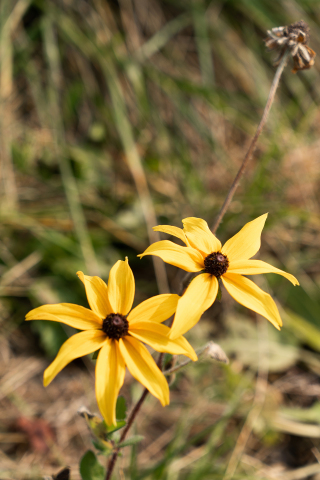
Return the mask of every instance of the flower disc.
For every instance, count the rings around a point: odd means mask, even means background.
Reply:
[[[220,252],[213,252],[206,257],[204,261],[205,268],[205,272],[215,276],[216,278],[220,278],[227,270],[229,266],[229,261],[227,257]]]
[[[102,329],[106,334],[109,338],[117,340],[127,335],[129,326],[128,320],[124,316],[120,314],[116,314],[112,313],[107,316],[103,321]]]

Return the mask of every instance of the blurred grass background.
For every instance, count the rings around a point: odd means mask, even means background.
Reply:
[[[274,55],[265,51],[263,40],[267,29],[304,19],[311,27],[311,48],[320,53],[320,5],[318,1],[218,0],[2,0],[0,6],[0,183],[0,308],[1,322],[0,375],[0,472],[1,478],[36,479],[70,465],[73,479],[79,479],[77,464],[90,443],[89,433],[76,411],[83,404],[96,410],[93,388],[95,368],[88,358],[64,370],[47,390],[42,387],[42,372],[72,330],[49,322],[23,323],[28,310],[45,303],[70,302],[87,306],[84,290],[75,274],[77,270],[106,279],[113,263],[127,255],[136,279],[136,303],[163,291],[179,292],[183,272],[147,257],[140,261],[136,256],[157,238],[151,226],[165,223],[180,226],[182,217],[198,216],[212,224],[243,158],[263,110],[275,69],[271,66]],[[302,286],[294,288],[284,278],[272,275],[253,279],[278,300],[285,326],[280,333],[236,304],[226,293],[208,312],[188,337],[196,348],[211,339],[221,344],[231,359],[229,367],[204,361],[184,371],[173,385],[171,406],[164,409],[150,397],[134,429],[146,437],[141,446],[132,448],[119,462],[121,468],[115,478],[176,480],[219,479],[320,479],[320,402],[319,188],[320,182],[319,103],[320,99],[319,62],[313,69],[293,75],[287,66],[268,123],[246,175],[217,234],[223,242],[247,222],[269,211],[259,257],[296,275]],[[138,397],[141,388],[128,378],[123,391],[129,402]]]

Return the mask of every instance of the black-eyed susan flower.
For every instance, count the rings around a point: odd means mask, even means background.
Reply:
[[[81,271],[77,273],[84,285],[91,310],[77,305],[65,303],[53,305],[45,305],[34,309],[27,314],[26,320],[49,320],[63,323],[83,331],[72,336],[61,347],[55,359],[44,372],[44,385],[47,386],[62,369],[73,360],[99,350],[96,365],[96,396],[98,405],[107,425],[116,424],[115,409],[118,393],[124,381],[126,365],[134,377],[152,393],[160,401],[163,406],[169,404],[169,390],[168,383],[149,352],[141,341],[158,351],[174,354],[183,354],[197,361],[196,354],[185,338],[181,336],[174,340],[168,337],[170,329],[161,323],[170,317],[175,312],[180,296],[173,294],[164,294],[150,298],[131,310],[135,292],[135,284],[133,274],[127,261],[118,261],[111,269],[107,286],[103,280],[96,276],[92,277],[84,275]]]
[[[250,280],[242,275],[253,275],[272,272],[284,276],[295,285],[299,284],[295,277],[262,261],[250,259],[259,251],[261,243],[261,233],[267,218],[266,214],[248,223],[234,236],[222,246],[220,242],[213,234],[204,220],[192,217],[182,220],[184,226],[183,230],[177,227],[162,225],[153,228],[154,230],[163,232],[177,237],[185,243],[185,247],[166,240],[154,243],[140,256],[149,255],[154,255],[158,256],[168,263],[179,267],[188,272],[202,272],[194,278],[179,301],[169,338],[176,338],[191,329],[199,320],[203,312],[211,306],[217,297],[220,279],[231,296],[239,303],[265,317],[278,329],[283,325],[276,305],[271,296],[262,290]]]

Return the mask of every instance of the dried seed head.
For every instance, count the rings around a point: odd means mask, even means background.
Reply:
[[[307,45],[310,36],[309,33],[309,25],[304,21],[302,20],[288,26],[277,27],[267,31],[268,35],[265,40],[266,47],[270,50],[279,50],[279,55],[274,65],[278,65],[282,59],[286,51],[289,50],[293,59],[294,65],[292,72],[295,73],[299,70],[307,69],[314,65],[315,52]]]

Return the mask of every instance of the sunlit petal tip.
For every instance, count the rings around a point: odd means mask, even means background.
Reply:
[[[227,241],[222,248],[222,253],[228,256],[229,262],[240,260],[246,260],[254,256],[260,248],[261,244],[261,235],[268,214],[266,213],[244,225],[241,230]]]
[[[80,280],[84,283],[85,278],[85,274],[81,271],[77,271],[76,274]]]
[[[194,326],[200,319],[202,314],[212,305],[216,298],[218,291],[218,283],[217,278],[207,273],[202,273],[193,279],[185,292],[179,300],[173,324],[170,333],[169,338],[173,340],[184,334]]]
[[[221,277],[225,287],[229,293],[237,302],[246,307],[265,317],[279,330],[282,325],[282,322],[278,308],[271,296],[262,290],[253,282],[247,278],[241,275],[233,273],[227,273]]]
[[[191,246],[196,249],[199,250],[205,254],[209,254],[213,252],[220,251],[221,247],[221,243],[210,230],[206,221],[202,219],[195,217],[189,217],[182,220],[184,227],[184,232]]]
[[[47,368],[44,373],[44,385],[47,386],[65,366],[77,358],[87,355],[96,351],[102,347],[106,340],[106,336],[102,330],[86,330],[72,336],[63,343],[56,357],[53,361]]]
[[[185,338],[185,337],[181,335],[175,341],[180,343],[184,345],[185,351],[184,355],[188,356],[193,362],[198,361],[198,357],[196,353],[193,348]]]
[[[149,298],[141,303],[130,312],[127,318],[131,329],[137,322],[146,321],[151,321],[154,323],[162,323],[174,314],[176,310],[178,302],[180,298],[177,294],[163,294],[153,297]]]
[[[47,368],[44,372],[43,377],[43,383],[44,387],[46,387],[50,384],[53,379],[48,378],[48,375],[46,374],[47,370]]]
[[[92,311],[102,319],[106,318],[112,311],[108,297],[108,291],[107,286],[101,278],[97,276],[91,276],[85,275],[82,271],[78,271],[77,275],[84,285],[88,302]]]
[[[130,372],[133,376],[137,380],[149,390],[151,394],[155,396],[160,401],[163,406],[169,404],[169,387],[167,381],[145,346],[141,342],[134,338],[127,335],[125,338],[119,340],[119,348],[123,358]]]
[[[269,273],[275,273],[280,275],[286,278],[294,285],[299,285],[298,280],[292,275],[269,264],[260,260],[243,260],[230,262],[230,267],[229,265],[228,273],[234,273],[244,275],[253,275]]]
[[[183,229],[179,228],[175,226],[165,225],[158,225],[160,226],[153,227],[153,230],[158,232],[162,232],[175,237],[179,238],[182,242],[188,246],[190,246]]]
[[[149,246],[140,256],[149,255],[154,255],[159,257],[165,262],[175,266],[189,272],[194,272],[201,271],[204,267],[204,261],[203,257],[199,251],[194,248],[179,245],[167,240],[156,242]]]
[[[131,336],[150,346],[155,350],[159,352],[168,353],[175,355],[184,355],[195,361],[197,360],[197,356],[194,350],[184,336],[180,335],[177,339],[173,340],[169,337],[170,331],[169,327],[152,321],[142,321],[134,324],[134,325],[129,331]]]
[[[49,304],[38,307],[30,311],[26,316],[26,320],[48,320],[63,323],[77,329],[81,330],[100,329],[102,322],[101,318],[95,314],[92,310],[73,304],[62,303],[60,304]]]

